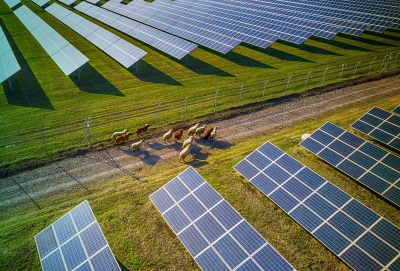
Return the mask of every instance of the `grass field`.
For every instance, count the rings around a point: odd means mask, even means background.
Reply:
[[[84,118],[92,116],[92,133],[101,141],[107,140],[111,133],[121,129],[121,111],[125,114],[125,127],[134,128],[149,122],[152,129],[157,126],[157,106],[160,102],[160,126],[164,127],[184,121],[184,100],[188,96],[187,120],[213,113],[215,91],[220,90],[218,94],[217,112],[239,105],[239,88],[244,85],[241,105],[260,101],[264,84],[268,79],[265,100],[285,95],[287,77],[292,76],[287,94],[303,91],[307,72],[312,71],[307,88],[319,86],[326,68],[330,68],[327,73],[325,83],[330,84],[338,81],[342,64],[347,63],[342,78],[351,78],[358,61],[357,77],[368,73],[372,58],[376,57],[370,73],[377,73],[389,59],[388,68],[393,69],[400,42],[400,31],[388,30],[384,34],[365,31],[360,37],[341,34],[329,41],[317,38],[308,39],[303,48],[284,42],[277,42],[272,45],[271,52],[243,44],[234,49],[231,61],[228,55],[222,55],[199,46],[189,57],[189,65],[185,66],[185,60],[178,61],[93,19],[80,14],[148,52],[147,56],[141,61],[139,73],[134,68],[127,70],[75,32],[30,1],[21,1],[90,59],[89,64],[83,68],[81,82],[74,76],[66,77],[4,2],[0,3],[0,24],[5,32],[22,69],[14,81],[14,92],[5,85],[1,85],[0,106],[0,160],[5,168],[15,170],[48,161],[42,142],[40,128],[43,132],[49,153],[55,156],[62,156],[74,152],[85,135]],[[383,64],[384,56],[392,53],[392,60],[387,56]],[[395,68],[400,67],[400,59]]]
[[[87,198],[118,261],[129,270],[198,270],[199,268],[147,197],[183,170],[184,166],[178,168],[169,164],[144,169],[137,173],[142,182],[137,182],[125,176],[103,182],[96,182],[87,185],[92,192],[89,196],[86,191],[78,187],[65,192],[60,192],[56,196],[38,199],[41,210],[32,205],[5,211],[0,214],[0,270],[40,270],[40,265],[33,236],[82,201]],[[298,145],[302,134],[316,129],[324,122],[329,120],[343,127],[348,127],[358,117],[377,104],[384,109],[391,110],[399,103],[398,97],[385,97],[378,99],[371,99],[362,104],[354,105],[324,113],[319,119],[298,123],[287,129],[276,131],[267,131],[243,141],[235,142],[228,150],[214,149],[206,162],[196,162],[191,163],[206,180],[298,270],[349,270],[349,268],[247,181],[233,170],[233,166],[265,141],[270,141],[360,201],[364,204],[396,225],[400,227],[400,217],[396,208],[326,164]]]

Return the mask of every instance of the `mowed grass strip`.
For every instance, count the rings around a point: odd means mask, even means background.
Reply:
[[[324,113],[319,118],[295,124],[290,127],[283,127],[259,133],[245,139],[237,140],[230,148],[223,150],[215,148],[207,150],[209,154],[205,161],[193,160],[177,168],[170,164],[159,165],[144,168],[137,173],[142,182],[137,182],[125,176],[114,179],[98,180],[85,184],[93,193],[89,194],[78,185],[51,197],[35,198],[43,209],[39,210],[31,203],[0,212],[0,270],[40,270],[40,264],[33,236],[84,200],[88,200],[118,261],[129,270],[199,270],[197,265],[147,197],[178,174],[189,165],[193,166],[240,214],[298,270],[350,270],[347,266],[272,202],[235,171],[233,166],[266,141],[270,141],[364,204],[396,225],[400,227],[400,217],[395,207],[372,192],[338,171],[298,145],[302,134],[312,132],[325,122],[330,121],[343,127],[348,127],[359,116],[375,105],[388,111],[398,104],[398,97],[383,97],[378,99],[372,98],[361,104],[347,106]]]
[[[184,100],[188,96],[187,121],[214,112],[214,94],[218,89],[217,111],[261,100],[264,82],[268,80],[265,99],[304,91],[307,72],[311,71],[307,89],[321,85],[325,69],[329,68],[324,83],[330,84],[338,81],[342,64],[347,63],[342,75],[343,79],[352,77],[357,63],[362,60],[357,70],[357,76],[369,73],[370,61],[376,56],[370,72],[375,73],[380,70],[384,56],[393,53],[388,66],[392,70],[400,41],[400,32],[388,29],[384,34],[367,31],[359,37],[340,34],[330,41],[314,37],[306,41],[304,48],[282,41],[274,43],[269,54],[263,49],[244,44],[239,45],[234,49],[231,61],[228,55],[222,55],[200,46],[192,52],[189,58],[189,65],[185,66],[185,59],[179,61],[155,49],[77,11],[73,11],[148,52],[147,56],[140,62],[139,74],[134,67],[127,70],[95,46],[31,1],[21,1],[91,60],[83,69],[81,82],[73,75],[66,77],[5,3],[0,3],[1,23],[22,68],[14,82],[14,92],[4,85],[0,85],[0,159],[3,165],[14,170],[48,161],[42,142],[39,130],[43,127],[49,153],[55,156],[62,156],[72,154],[85,136],[84,119],[89,116],[93,117],[92,126],[98,139],[103,142],[115,131],[122,129],[120,112],[127,112],[125,127],[133,129],[149,122],[152,130],[158,123],[157,105],[161,103],[160,125],[167,128],[169,124],[184,121]],[[293,77],[286,94],[286,82],[289,75]],[[242,101],[238,89],[244,84]]]

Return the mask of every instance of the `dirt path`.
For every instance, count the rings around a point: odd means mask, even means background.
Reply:
[[[16,174],[6,178],[0,179],[0,213],[6,212],[17,205],[36,202],[40,205],[41,200],[60,191],[84,189],[89,193],[89,183],[111,180],[120,176],[125,175],[131,176],[133,181],[147,181],[147,174],[141,174],[141,180],[136,177],[135,172],[141,171],[145,172],[146,167],[156,167],[166,163],[184,168],[188,166],[178,162],[178,156],[181,149],[181,143],[169,144],[164,144],[162,138],[149,138],[140,153],[133,153],[127,146],[107,148],[98,147],[94,150],[85,154],[58,161],[42,167]],[[397,76],[349,88],[341,89],[318,95],[303,98],[269,107],[260,111],[242,115],[212,123],[212,126],[218,126],[218,141],[204,145],[201,140],[197,140],[196,144],[193,148],[196,160],[205,160],[207,156],[212,154],[214,148],[226,148],[249,137],[257,136],[273,129],[281,129],[305,120],[318,119],[325,112],[354,104],[360,104],[365,100],[398,95],[400,104],[400,76]]]

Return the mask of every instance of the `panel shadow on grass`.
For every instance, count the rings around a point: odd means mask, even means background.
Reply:
[[[147,62],[143,60],[141,60],[139,64],[139,73],[136,72],[136,66],[131,67],[129,70],[132,74],[140,80],[144,82],[149,82],[153,83],[171,85],[175,85],[182,86],[182,84],[163,72]]]
[[[232,57],[231,61],[241,66],[249,67],[253,67],[269,69],[277,69],[272,66],[266,64],[257,60],[241,54],[236,52],[232,52]]]
[[[367,38],[359,36],[355,36],[347,34],[341,33],[339,33],[338,36],[351,40],[357,41],[358,42],[368,44],[368,45],[379,46],[396,47],[396,45],[391,44],[380,41]]]
[[[9,33],[2,20],[0,18],[0,24],[12,50],[21,68],[21,70],[16,73],[17,76],[9,79],[14,79],[12,84],[13,88],[13,92],[8,85],[8,81],[7,80],[3,83],[3,87],[6,98],[9,104],[27,107],[31,107],[55,110],[49,99],[45,93],[43,89],[37,80],[34,74],[21,52]]]
[[[304,44],[303,50],[313,54],[327,55],[342,56],[344,55],[331,51],[315,46],[307,44]]]
[[[331,40],[324,39],[316,37],[312,37],[312,39],[317,41],[323,43],[340,48],[340,49],[357,51],[374,52],[374,50],[372,50],[355,45],[351,44],[350,44],[333,39]]]
[[[105,78],[94,68],[89,64],[85,64],[81,70],[80,81],[76,74],[71,74],[69,77],[81,91],[91,93],[110,95],[119,96],[126,96],[120,91],[111,83]]]
[[[386,33],[384,33],[376,32],[367,30],[363,32],[368,35],[373,36],[390,40],[396,41],[400,41],[400,36],[396,36],[390,35]],[[392,31],[391,29],[390,31]],[[397,33],[399,33],[398,31]]]
[[[198,74],[205,75],[213,75],[223,77],[233,77],[235,76],[231,74],[226,72],[215,66],[201,60],[193,56],[189,56],[188,66],[187,64],[186,66],[187,68],[194,72]]]
[[[293,54],[279,50],[280,49],[271,48],[270,55],[272,57],[278,58],[278,59],[286,61],[307,62],[314,63],[316,62]]]

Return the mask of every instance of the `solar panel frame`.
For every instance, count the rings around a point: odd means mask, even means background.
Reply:
[[[10,8],[12,9],[13,8],[22,2],[19,1],[21,0],[4,0],[4,1],[9,7]]]
[[[374,107],[352,124],[351,125],[352,128],[357,130],[399,151],[400,151],[400,116],[396,115],[384,110],[377,107]]]
[[[0,29],[0,83],[1,83],[8,79],[16,73],[21,69],[17,60],[14,54],[6,36],[1,26]]]
[[[400,245],[398,241],[393,242],[393,238],[400,235],[400,229],[319,175],[302,164],[270,142],[266,142],[233,167],[239,173],[282,209],[305,229],[354,270],[390,270],[400,255]],[[283,180],[278,180],[267,169],[274,166],[286,173],[287,177]],[[364,260],[359,262],[360,256]],[[385,251],[382,256],[381,251]]]
[[[42,7],[46,5],[50,0],[31,0],[40,7]]]
[[[381,148],[376,146],[330,122],[327,122],[308,137],[299,144],[325,161],[344,173],[398,206],[400,206],[400,163],[390,161],[400,161],[399,157]]]
[[[398,106],[391,111],[394,113],[400,115],[400,105]]]
[[[202,270],[239,270],[248,266],[254,267],[258,270],[270,270],[264,267],[282,270],[294,270],[292,266],[239,214],[223,199],[221,195],[210,186],[193,168],[189,167],[158,190],[149,196],[149,198],[194,259]]]
[[[60,218],[37,234],[34,237],[43,271],[52,270],[76,270],[84,267],[89,268],[81,270],[102,270],[119,271],[121,270],[116,259],[113,255],[106,239],[93,213],[87,200],[85,200]]]

